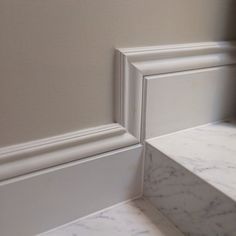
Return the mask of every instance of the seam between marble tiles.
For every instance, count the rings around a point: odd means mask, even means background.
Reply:
[[[47,233],[51,233],[53,232],[69,226],[74,224],[81,220],[83,220],[93,216],[102,212],[107,211],[120,206],[131,202],[138,199],[142,198],[142,193],[137,196],[128,200],[127,200],[120,202],[108,207],[102,209],[94,212],[82,217],[76,219],[67,223],[66,223],[54,228],[39,234],[36,236],[43,236],[47,234]]]
[[[143,200],[153,208],[156,213],[160,215],[162,219],[166,220],[170,223],[168,225],[174,230],[175,230],[184,235],[184,234],[173,221],[161,212],[147,197],[143,196]]]
[[[150,138],[146,140],[147,143],[151,145],[152,145],[151,143],[152,141],[160,139],[166,137],[174,135],[180,133],[182,133],[192,130],[199,128],[207,127],[213,125],[223,122],[229,119],[231,117],[227,118],[215,121],[216,122],[210,122],[205,124],[199,125],[185,129],[180,130],[166,134],[159,136]]]

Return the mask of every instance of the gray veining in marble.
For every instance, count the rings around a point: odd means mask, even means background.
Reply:
[[[236,122],[223,122],[221,123],[198,127],[164,136],[148,141],[146,152],[144,195],[163,213],[173,221],[186,235],[197,236],[236,236]]]
[[[141,199],[126,203],[125,203],[89,216],[71,224],[47,233],[41,234],[41,236],[142,236],[184,236],[176,228],[147,201],[142,199]]]
[[[236,201],[236,122],[223,122],[215,124],[199,127],[159,138],[149,141],[150,144],[168,156],[175,161],[179,163],[189,170],[197,175]]]

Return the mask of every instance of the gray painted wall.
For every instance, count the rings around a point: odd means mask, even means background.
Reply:
[[[147,46],[165,44],[206,41],[217,41],[233,39],[236,34],[233,16],[236,9],[236,5],[233,0],[65,0],[0,0],[0,109],[0,147],[54,135],[113,122],[114,74],[114,47]]]

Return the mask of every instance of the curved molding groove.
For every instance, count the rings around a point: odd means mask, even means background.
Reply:
[[[4,180],[43,169],[73,161],[117,149],[139,143],[133,136],[126,132],[125,128],[115,123],[81,131],[65,134],[45,139],[7,147],[0,149],[0,180]]]
[[[117,49],[116,53],[117,59],[117,86],[116,117],[118,122],[128,130],[133,135],[142,142],[145,138],[146,87],[147,83],[147,77],[150,76],[181,72],[218,67],[228,66],[236,64],[236,44],[233,42],[210,42],[208,43],[182,44],[180,45],[170,45],[157,47],[153,47],[125,49]]]
[[[223,66],[236,64],[236,48],[235,43],[225,42],[219,43],[204,43],[173,45],[155,47],[124,49],[120,49],[116,50],[117,59],[116,84],[116,123],[76,132],[71,133],[12,146],[0,148],[0,180],[4,180],[54,166],[70,162],[87,157],[136,144],[145,140],[146,136],[146,125],[145,121],[146,117],[147,93],[147,86],[148,76],[163,75],[170,73],[182,72]]]

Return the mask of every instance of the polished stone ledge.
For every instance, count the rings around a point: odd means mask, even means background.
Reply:
[[[224,235],[231,236],[235,236],[236,228],[236,129],[236,125],[235,121],[227,121],[190,129],[159,137],[148,141],[146,150],[145,173],[144,194],[155,206],[178,226],[186,235],[197,236],[219,236]]]

